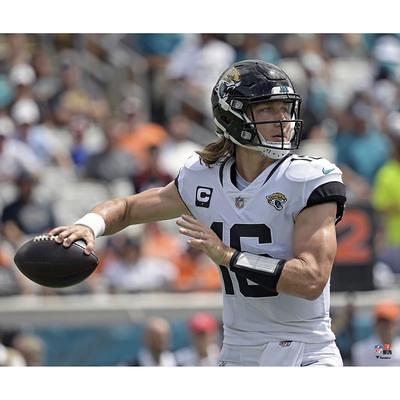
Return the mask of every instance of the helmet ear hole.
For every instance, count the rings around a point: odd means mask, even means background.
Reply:
[[[242,131],[241,135],[242,139],[249,141],[251,141],[251,140],[253,136],[251,133],[251,132],[244,130],[246,131]]]

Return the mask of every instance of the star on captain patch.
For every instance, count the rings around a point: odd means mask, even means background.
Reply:
[[[284,205],[287,201],[287,197],[283,194],[279,192],[276,192],[266,196],[266,198],[269,204],[279,211],[283,210],[283,207]]]
[[[235,198],[235,204],[236,208],[240,209],[244,207],[244,205],[245,201],[243,197],[240,196]]]

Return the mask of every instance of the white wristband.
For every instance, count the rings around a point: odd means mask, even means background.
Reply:
[[[88,227],[93,231],[95,238],[99,237],[100,236],[104,233],[105,229],[105,222],[103,218],[98,214],[94,213],[88,213],[74,223],[74,225],[83,225]]]

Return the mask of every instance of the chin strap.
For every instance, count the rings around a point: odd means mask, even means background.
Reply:
[[[272,159],[277,160],[284,158],[290,151],[290,149],[278,149],[265,147],[261,149],[261,151],[263,154],[265,156]]]

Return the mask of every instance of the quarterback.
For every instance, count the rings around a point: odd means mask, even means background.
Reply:
[[[245,60],[234,64],[221,74],[212,92],[212,107],[218,140],[190,157],[180,171],[175,181],[162,188],[156,188],[124,198],[117,198],[100,204],[73,225],[54,228],[49,234],[58,236],[58,242],[66,246],[79,239],[86,240],[86,253],[93,251],[96,236],[114,234],[129,225],[176,218],[180,233],[187,236],[189,245],[202,250],[219,266],[223,286],[224,308],[223,312],[224,338],[219,361],[220,366],[342,366],[342,361],[330,324],[329,310],[330,304],[329,279],[337,247],[335,225],[341,219],[346,199],[340,169],[325,159],[294,155],[292,151],[299,147],[303,124],[300,115],[301,99],[286,73],[276,66],[260,60]]]

